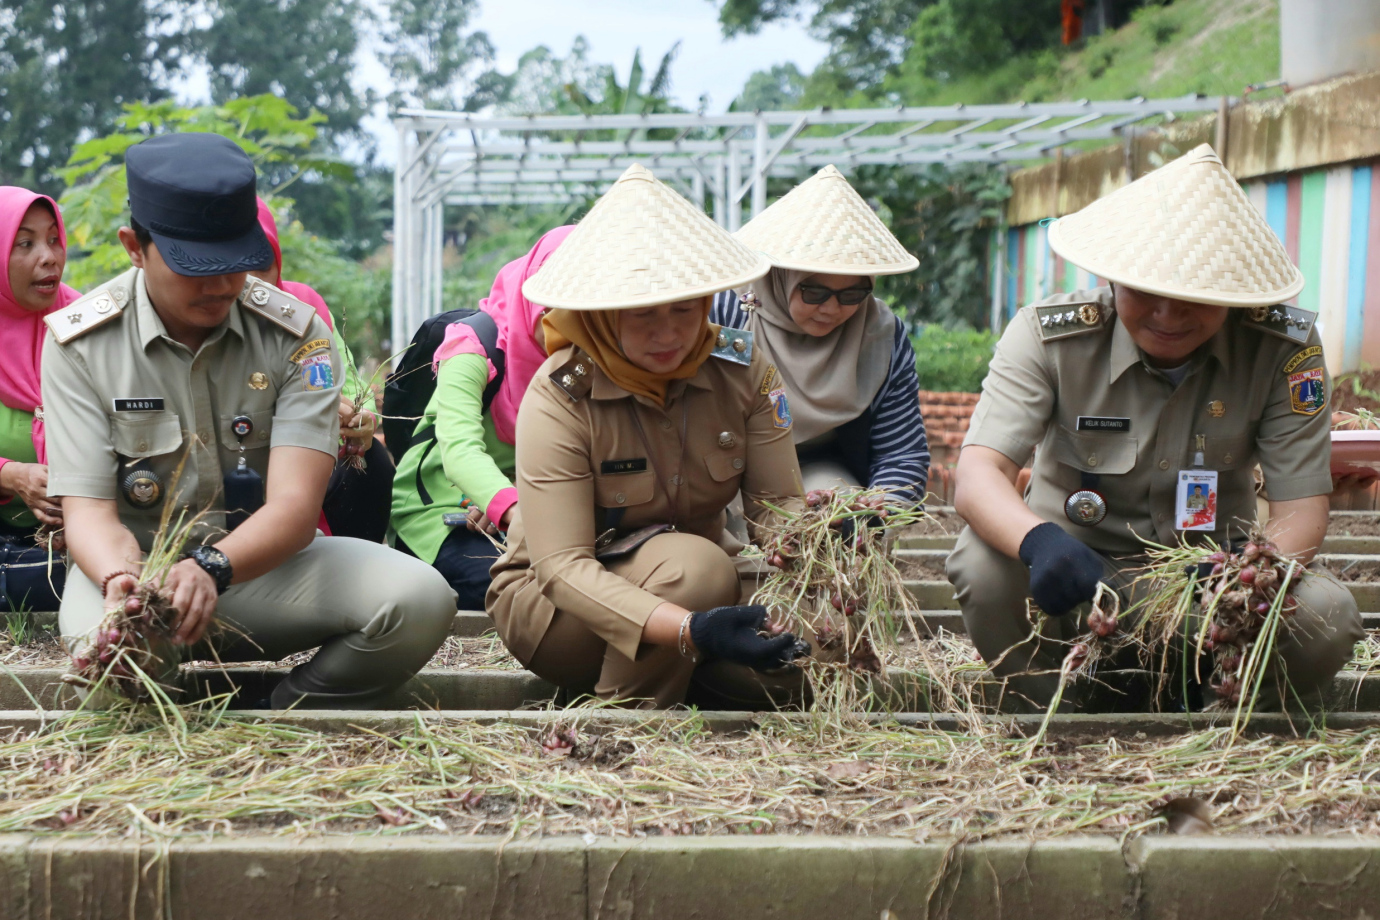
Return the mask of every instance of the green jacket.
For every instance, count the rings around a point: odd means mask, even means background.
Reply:
[[[37,463],[37,456],[32,441],[31,431],[34,414],[0,404],[0,458],[22,463]],[[38,525],[37,520],[21,500],[15,496],[0,507],[0,521],[17,529],[35,529]]]
[[[417,557],[432,564],[451,529],[442,520],[444,514],[459,512],[466,499],[487,511],[492,506],[502,512],[517,498],[512,480],[515,472],[515,447],[498,440],[490,413],[483,410],[482,394],[488,382],[488,362],[483,355],[461,354],[440,363],[436,389],[414,432],[435,425],[435,438],[415,443],[400,460],[394,480],[391,522],[394,530]]]

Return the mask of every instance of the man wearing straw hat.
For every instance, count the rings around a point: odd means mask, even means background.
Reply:
[[[765,275],[767,260],[730,237],[690,203],[634,164],[521,289],[529,301],[552,308],[542,320],[549,357],[525,394],[517,420],[516,486],[520,497],[504,555],[494,564],[486,605],[505,644],[525,666],[568,691],[663,708],[685,701],[693,677],[708,680],[714,693],[739,700],[763,687],[752,671],[774,671],[790,663],[799,647],[791,635],[762,636],[768,615],[762,606],[738,606],[741,584],[724,535],[725,508],[741,491],[752,526],[772,518],[771,506],[799,506],[801,490],[786,394],[771,389],[768,362],[747,331],[721,329],[708,322],[711,295]]]
[[[955,507],[968,524],[947,564],[968,631],[982,655],[1020,693],[1041,704],[1052,697],[1063,649],[1031,636],[1027,597],[1048,615],[1045,636],[1070,641],[1084,629],[1070,611],[1093,598],[1098,582],[1125,583],[1124,570],[1143,561],[1146,541],[1167,545],[1209,537],[1220,543],[1244,538],[1256,520],[1255,466],[1260,465],[1269,506],[1268,537],[1286,554],[1305,564],[1313,560],[1326,529],[1331,488],[1327,372],[1312,313],[1282,303],[1296,296],[1305,283],[1271,230],[1207,144],[1051,226],[1050,246],[1066,260],[1111,283],[1106,287],[1053,297],[1020,310],[1000,340],[958,462]],[[1356,603],[1332,575],[1312,570],[1295,591],[1300,608],[1279,651],[1290,686],[1301,695],[1328,684],[1363,634]],[[1016,490],[1017,475],[1034,450],[1033,476],[1024,499]]]

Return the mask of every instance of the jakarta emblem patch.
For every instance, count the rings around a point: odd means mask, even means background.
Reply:
[[[1324,373],[1322,368],[1315,368],[1288,375],[1288,381],[1292,411],[1297,414],[1314,415],[1327,406],[1327,396],[1324,386]]]
[[[776,428],[783,429],[790,429],[792,422],[785,387],[778,387],[770,392],[768,396],[772,404],[773,412],[773,423]]]
[[[304,389],[310,391],[330,389],[334,386],[333,371],[329,352],[310,356],[301,360],[301,373]]]

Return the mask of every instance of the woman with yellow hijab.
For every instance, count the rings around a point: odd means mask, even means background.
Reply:
[[[635,164],[624,174],[538,272],[523,285],[524,297],[550,309],[543,322],[549,356],[524,397],[516,423],[518,513],[510,528],[507,550],[494,566],[486,606],[505,644],[525,666],[568,691],[663,708],[685,701],[692,680],[718,699],[738,699],[736,687],[752,687],[753,671],[771,672],[788,666],[805,648],[788,633],[773,634],[764,607],[738,605],[741,584],[732,556],[740,548],[724,536],[724,509],[741,491],[750,525],[768,522],[768,504],[788,507],[800,500],[801,488],[785,392],[773,386],[774,371],[746,331],[724,330],[707,322],[712,294],[761,277],[769,269],[765,258],[738,243],[680,196]]]

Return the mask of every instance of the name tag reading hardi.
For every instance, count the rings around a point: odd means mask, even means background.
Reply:
[[[1078,431],[1096,431],[1125,433],[1130,431],[1131,419],[1126,417],[1106,417],[1078,416],[1076,426]]]
[[[163,411],[165,407],[165,398],[158,397],[154,398],[113,398],[114,411],[119,412],[142,411]]]

